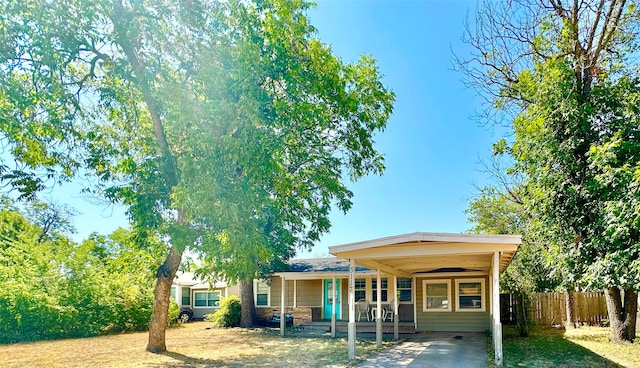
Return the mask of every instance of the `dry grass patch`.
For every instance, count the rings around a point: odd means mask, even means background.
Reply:
[[[618,364],[625,367],[635,367],[640,368],[640,339],[636,343],[620,344],[609,344],[609,328],[593,327],[586,326],[577,329],[567,330],[564,335],[566,339]]]
[[[137,333],[89,338],[0,345],[0,356],[4,357],[2,367],[195,367],[345,367],[353,365],[348,360],[346,338],[333,339],[318,337],[288,337],[283,339],[276,333],[262,330],[209,328],[212,324],[205,322],[195,322],[168,331],[166,337],[168,352],[164,354],[151,354],[144,350],[147,340],[147,333]],[[358,340],[357,353],[360,361],[376,351],[375,342]]]

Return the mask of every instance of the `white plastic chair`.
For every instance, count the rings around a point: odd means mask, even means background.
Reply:
[[[365,314],[367,318],[367,321],[370,321],[369,306],[369,302],[365,299],[359,299],[356,303],[356,307],[358,315],[358,321],[360,321],[362,314]]]
[[[391,300],[388,305],[386,305],[383,309],[383,313],[382,320],[386,322],[387,317],[390,317],[390,321],[393,322],[394,315],[395,309],[395,300]]]

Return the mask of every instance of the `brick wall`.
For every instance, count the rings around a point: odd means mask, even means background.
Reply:
[[[294,315],[294,325],[311,322],[312,320],[312,311],[311,307],[299,307],[295,308],[291,307],[285,307],[285,313],[290,313]],[[269,308],[271,307],[261,307],[256,309],[257,317],[261,319],[269,319],[274,314],[280,314],[282,308],[278,307]]]

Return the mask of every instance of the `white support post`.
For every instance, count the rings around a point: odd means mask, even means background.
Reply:
[[[348,337],[348,360],[356,360],[356,333],[355,310],[355,260],[350,258],[349,275],[349,286],[348,290],[349,310]]]
[[[286,326],[285,305],[285,301],[286,281],[284,277],[285,276],[281,276],[281,308],[280,319],[281,337],[285,337],[286,333]]]
[[[332,337],[336,337],[336,331],[337,327],[336,322],[337,318],[336,317],[336,278],[337,277],[333,276],[332,281],[332,304],[331,325],[331,335]]]
[[[493,272],[491,269],[489,276],[489,294],[493,299]],[[492,301],[489,305],[489,311],[491,320],[493,321],[493,303]]]
[[[492,271],[493,275],[492,292],[493,327],[493,334],[495,357],[495,362],[496,366],[502,366],[503,361],[502,340],[502,328],[500,320],[500,300],[499,277],[500,272],[499,268],[501,252],[494,252],[493,259],[493,264]]]
[[[382,321],[381,317],[382,317],[381,286],[381,270],[377,269],[377,282],[376,293],[377,297],[376,308],[376,317],[375,315],[376,321],[376,347],[381,349],[382,343]]]
[[[398,312],[399,298],[397,284],[397,276],[393,276],[393,282],[394,286],[393,289],[394,295],[393,299],[394,301],[393,306],[389,306],[393,308],[394,335],[394,340],[398,340],[399,338],[399,319]]]
[[[417,287],[416,283],[417,281],[416,277],[412,277],[412,295],[413,307],[413,311],[414,329],[418,330],[417,329],[417,310],[416,291]]]
[[[180,306],[182,305],[182,286],[178,284],[176,287],[175,299],[176,303]]]
[[[293,280],[293,300],[293,308],[297,308],[297,280]]]

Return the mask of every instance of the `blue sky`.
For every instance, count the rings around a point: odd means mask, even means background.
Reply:
[[[317,7],[309,12],[310,21],[318,30],[318,35],[322,41],[331,45],[335,53],[348,62],[356,61],[362,53],[374,55],[384,77],[384,84],[396,92],[396,105],[386,130],[376,136],[378,150],[385,154],[387,170],[382,177],[370,176],[350,185],[354,195],[352,209],[346,216],[335,210],[331,217],[332,228],[311,251],[300,257],[326,254],[328,246],[417,231],[458,233],[466,231],[470,226],[463,211],[474,194],[474,183],[482,183],[486,180],[478,161],[490,154],[491,144],[502,137],[503,131],[481,127],[471,117],[482,106],[475,92],[464,87],[461,74],[452,69],[452,50],[463,57],[471,51],[461,42],[466,16],[473,13],[475,1],[345,1],[319,1]],[[79,186],[67,185],[62,196],[56,195],[58,201],[71,204],[83,214],[76,217],[77,241],[94,231],[105,234],[127,224],[123,209],[112,206],[94,206],[78,194]]]

